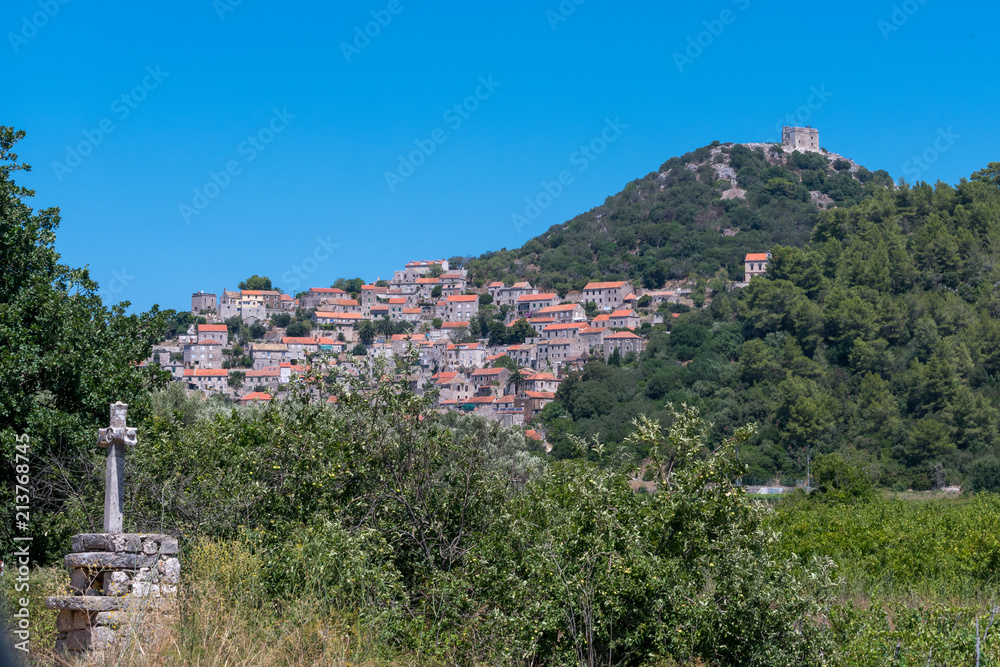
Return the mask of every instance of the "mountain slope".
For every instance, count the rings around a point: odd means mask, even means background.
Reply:
[[[711,276],[724,266],[732,279],[742,277],[744,254],[766,250],[778,244],[800,246],[806,242],[822,207],[852,205],[893,184],[887,172],[873,172],[830,153],[785,153],[777,144],[713,144],[664,162],[660,169],[628,184],[620,193],[607,198],[604,204],[552,228],[517,249],[487,253],[465,263],[476,282],[528,280],[564,294],[592,280],[630,279],[648,288],[659,288],[668,280],[686,278],[693,273]]]

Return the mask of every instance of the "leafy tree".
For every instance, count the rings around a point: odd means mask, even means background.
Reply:
[[[392,336],[396,330],[396,326],[394,322],[386,316],[374,323],[376,332],[380,335],[387,338]]]
[[[249,278],[239,283],[239,290],[265,291],[272,291],[272,284],[270,278],[254,274]]]
[[[297,320],[288,325],[286,329],[286,336],[291,337],[308,337],[311,332],[311,326],[300,320]]]
[[[262,340],[267,332],[268,328],[260,322],[255,322],[249,326],[250,336],[255,340]]]
[[[0,502],[6,507],[14,507],[16,437],[28,445],[32,501],[33,557],[38,564],[62,556],[68,536],[102,513],[103,479],[90,474],[99,465],[99,453],[94,446],[95,429],[107,426],[109,405],[117,400],[129,403],[129,422],[142,422],[150,413],[149,388],[162,386],[168,376],[155,366],[139,367],[166,331],[166,317],[155,308],[140,315],[126,315],[127,302],[106,308],[88,271],[64,265],[55,250],[55,236],[60,220],[58,208],[35,211],[25,202],[35,194],[12,181],[13,172],[26,169],[12,149],[25,133],[0,126],[0,267],[0,415],[0,439],[4,461]],[[12,563],[11,521],[0,527],[0,558]],[[77,481],[72,489],[63,483],[67,475]]]
[[[441,264],[436,263],[429,266],[426,275],[431,278],[437,278],[444,274],[444,271]]]
[[[245,380],[246,374],[244,371],[231,371],[228,376],[228,385],[237,388],[239,388],[243,386]]]
[[[431,297],[438,300],[442,295],[442,289],[441,285],[435,285],[431,291]]]
[[[287,327],[290,323],[292,319],[290,313],[279,313],[271,317],[271,323],[276,327],[283,328]]]
[[[363,356],[367,355],[367,348],[364,343],[359,343],[353,347],[350,354],[353,356]]]

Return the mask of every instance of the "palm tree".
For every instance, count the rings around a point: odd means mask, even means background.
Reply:
[[[377,333],[375,326],[370,320],[361,320],[357,327],[359,338],[364,345],[370,345],[375,338]]]
[[[512,383],[515,389],[515,396],[519,391],[526,378],[522,368],[516,367],[512,372],[507,381],[507,387],[508,389]]]
[[[384,317],[375,324],[375,330],[381,335],[387,338],[391,337],[396,331],[396,326],[394,322],[387,317]]]

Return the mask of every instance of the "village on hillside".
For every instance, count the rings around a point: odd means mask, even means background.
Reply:
[[[357,294],[333,287],[314,287],[294,297],[276,290],[223,290],[221,294],[198,292],[191,296],[191,314],[196,320],[187,330],[155,347],[149,362],[166,370],[190,392],[223,396],[244,405],[286,397],[293,380],[313,368],[321,373],[334,367],[356,376],[361,363],[381,357],[389,360],[409,353],[417,358],[418,371],[408,379],[412,389],[419,394],[436,388],[436,408],[475,413],[508,426],[528,426],[553,399],[565,376],[595,358],[612,364],[628,360],[644,351],[644,331],[662,323],[668,326],[693,304],[690,285],[681,284],[671,289],[643,290],[626,281],[592,282],[576,293],[544,293],[527,282],[471,285],[464,269],[452,268],[447,260],[410,262],[390,280],[361,286]],[[770,253],[746,255],[745,279],[766,274]],[[528,436],[541,440],[542,434],[529,429]]]

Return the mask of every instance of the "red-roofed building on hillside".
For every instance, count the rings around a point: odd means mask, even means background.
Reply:
[[[558,322],[586,322],[586,314],[584,308],[579,304],[560,304],[562,305],[548,306],[536,312],[536,316],[546,317],[551,316]]]
[[[446,298],[445,313],[442,315],[450,321],[471,321],[472,317],[478,315],[479,309],[479,295],[453,295]]]
[[[596,328],[603,329],[611,327],[610,320],[612,315],[605,313],[595,316],[591,323],[591,327]]]
[[[521,387],[526,391],[545,392],[557,392],[561,381],[550,373],[544,372],[531,374],[527,373]]]
[[[280,382],[280,370],[278,366],[274,366],[256,370],[249,370],[245,371],[245,377],[243,387],[248,388],[255,391],[261,388],[268,390],[270,392],[276,392]]]
[[[183,350],[183,358],[185,367],[194,368],[221,369],[223,360],[222,345],[218,340],[206,339],[201,342],[184,345]]]
[[[409,284],[414,284],[418,278],[426,277],[430,271],[432,266],[436,265],[440,267],[442,273],[447,273],[450,269],[448,260],[430,260],[412,261],[407,263],[403,271],[395,271],[392,283],[396,285]]]
[[[755,253],[747,254],[745,258],[745,275],[744,280],[748,282],[754,277],[766,275],[771,257],[771,252],[764,253]]]
[[[229,393],[228,381],[229,371],[226,369],[198,369],[185,369],[184,374],[184,379],[187,384],[189,389],[210,393]]]
[[[606,361],[610,358],[615,350],[618,350],[621,357],[625,357],[628,353],[633,352],[637,355],[643,351],[645,342],[643,338],[629,331],[625,331],[607,335],[604,337],[604,357]]]
[[[581,329],[588,326],[585,322],[583,323],[555,323],[545,326],[540,333],[540,337],[545,340],[556,338],[577,337]]]
[[[502,368],[485,368],[474,370],[470,376],[477,396],[491,396],[498,397],[505,394],[507,383],[511,375],[510,370]]]
[[[552,293],[536,294],[525,294],[518,297],[516,303],[516,317],[529,317],[533,315],[538,311],[551,306],[559,305],[560,300],[558,294]]]
[[[264,392],[251,392],[240,398],[238,402],[242,405],[247,405],[251,403],[267,403],[271,401],[273,397],[269,394]]]
[[[515,283],[513,286],[508,287],[502,283],[491,291],[497,305],[516,305],[521,296],[537,295],[540,291],[533,287],[527,281]]]
[[[207,340],[216,340],[224,347],[228,347],[228,327],[224,324],[219,325],[207,324],[199,324],[197,327],[197,340],[199,343]]]
[[[348,298],[348,294],[344,291],[337,288],[332,288],[312,287],[301,297],[300,301],[303,308],[308,309],[317,308],[332,301],[342,299]]]
[[[363,285],[361,289],[361,299],[362,313],[365,317],[369,317],[371,307],[379,303],[379,298],[382,297],[388,298],[388,287],[384,286],[370,285]]]
[[[599,310],[608,311],[615,310],[623,305],[625,297],[634,291],[632,285],[626,281],[618,281],[616,282],[593,282],[586,285],[583,290],[581,299],[583,303],[594,302]]]
[[[537,417],[544,407],[550,403],[555,399],[555,394],[550,392],[523,391],[518,396],[515,402],[516,406],[520,407],[523,411],[525,421],[529,421]]]
[[[634,310],[628,309],[618,310],[611,313],[609,321],[612,328],[625,328],[634,329],[639,326],[640,319],[638,315]]]

